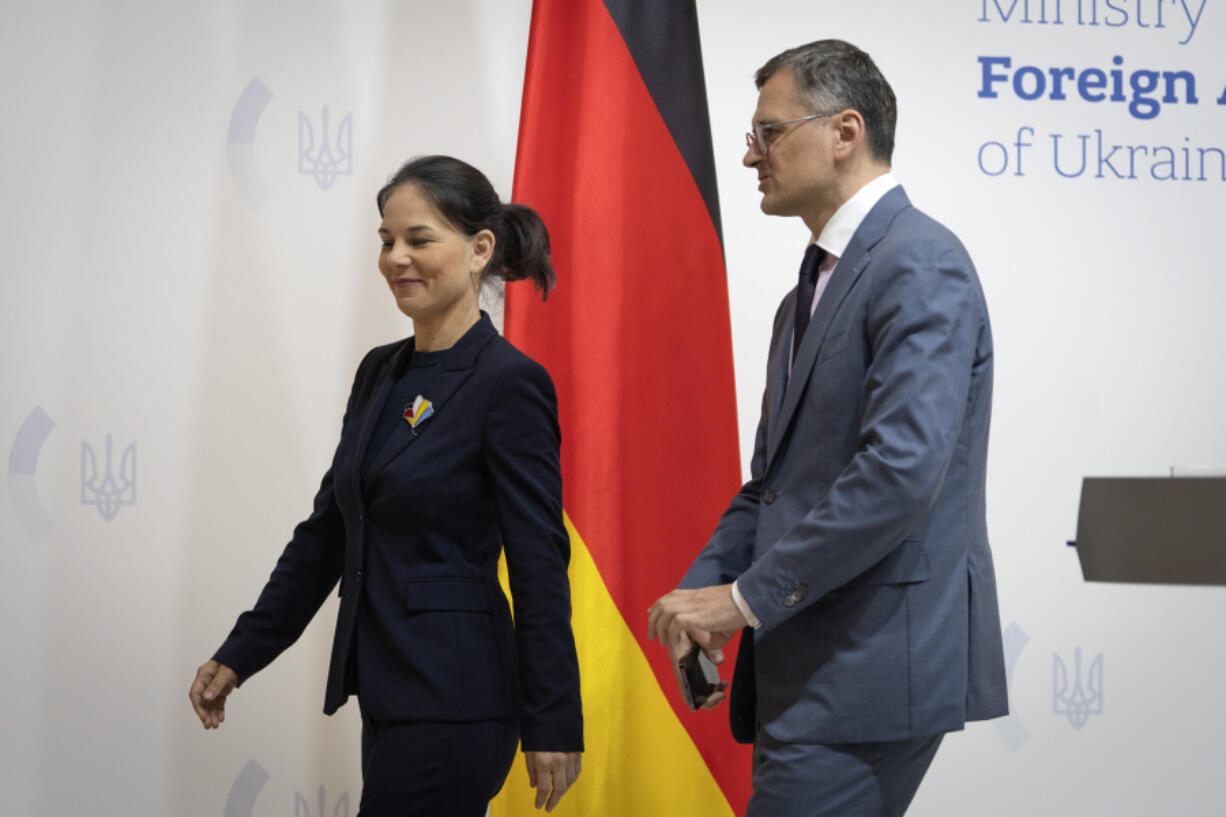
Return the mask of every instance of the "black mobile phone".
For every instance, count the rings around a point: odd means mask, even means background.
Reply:
[[[694,644],[689,652],[680,659],[679,663],[688,705],[692,711],[701,707],[710,695],[721,686],[717,668],[707,657],[698,644]]]

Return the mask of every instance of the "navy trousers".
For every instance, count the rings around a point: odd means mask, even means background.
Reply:
[[[357,817],[436,817],[441,814],[459,817],[484,817],[489,802],[499,791],[511,767],[518,743],[518,729],[515,721],[481,721],[468,723],[371,721],[363,712],[362,749],[363,790]]]

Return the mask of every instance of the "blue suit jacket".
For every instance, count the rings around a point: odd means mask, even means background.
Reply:
[[[986,306],[972,262],[956,236],[912,207],[901,187],[895,187],[870,210],[838,263],[801,343],[790,379],[786,372],[795,306],[795,292],[786,296],[776,315],[761,417],[750,474],[681,584],[687,588],[739,580],[738,587],[763,626],[754,633],[752,669],[739,660],[732,688],[732,717],[738,738],[752,740],[755,720],[773,737],[781,741],[826,743],[900,740],[958,729],[967,721],[1007,714],[1006,687],[994,575],[985,522],[985,474],[992,381],[992,342]]]
[[[555,391],[546,371],[499,336],[485,315],[444,355],[424,392],[435,413],[413,429],[405,421],[365,468],[363,457],[400,365],[413,350],[413,338],[371,350],[358,368],[332,466],[324,477],[311,516],[297,527],[253,609],[243,614],[215,657],[245,680],[296,640],[339,579],[341,599],[323,710],[330,715],[356,690],[366,713],[375,719],[464,721],[518,717],[525,750],[577,750],[583,747],[577,659],[570,625],[569,540],[563,524]],[[514,621],[497,579],[497,560],[504,548],[515,607]]]

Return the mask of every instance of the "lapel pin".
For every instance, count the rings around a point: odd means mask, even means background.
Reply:
[[[403,417],[409,423],[410,427],[416,430],[417,426],[430,417],[434,413],[434,408],[430,401],[426,399],[422,396],[418,395],[411,405],[406,405]]]

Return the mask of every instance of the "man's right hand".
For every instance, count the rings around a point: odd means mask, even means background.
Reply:
[[[198,668],[195,679],[189,691],[189,698],[193,708],[205,729],[216,728],[225,720],[225,702],[227,697],[237,684],[237,675],[231,668],[214,660],[209,660]]]

